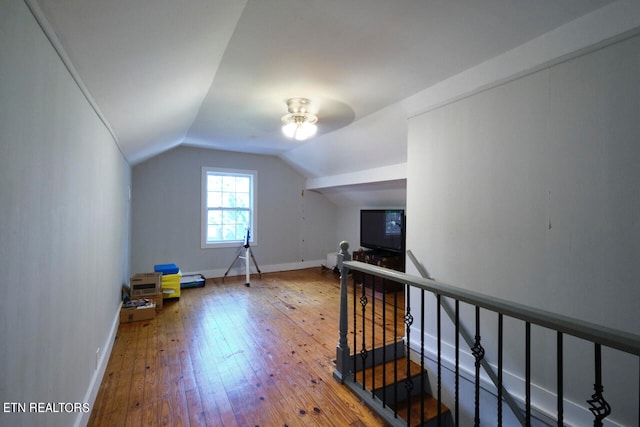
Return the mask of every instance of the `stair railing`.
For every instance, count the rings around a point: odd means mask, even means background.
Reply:
[[[393,291],[391,296],[385,291],[376,290],[377,285],[384,289],[391,284],[385,278],[382,283],[369,273],[359,276],[358,282],[362,287],[356,286],[355,274],[351,297],[353,306],[349,307],[348,270],[345,264],[351,260],[347,242],[342,242],[337,266],[341,273],[341,289],[339,325],[339,341],[336,351],[336,367],[334,377],[347,386],[382,417],[391,426],[407,426],[411,420],[411,412],[401,407],[403,402],[410,402],[412,397],[418,403],[419,396],[426,396],[426,371],[423,364],[421,373],[415,374],[410,357],[409,340],[402,340],[412,321],[410,313],[406,313],[404,296]],[[351,342],[349,342],[349,311],[353,312]],[[406,422],[399,414],[404,410],[407,414]],[[400,283],[400,289],[404,289],[404,284]],[[350,343],[353,347],[353,354],[350,348]]]
[[[461,332],[458,307],[461,302],[475,307],[475,334],[472,341],[470,332],[465,333],[465,339],[471,341],[471,352],[475,359],[475,380],[474,425],[480,425],[479,389],[480,385],[480,369],[485,351],[482,345],[480,323],[480,309],[498,313],[498,373],[494,373],[498,397],[498,425],[502,425],[502,400],[508,399],[502,379],[503,318],[506,317],[523,321],[525,325],[525,390],[524,414],[517,419],[524,425],[529,426],[532,421],[531,390],[531,324],[555,331],[557,339],[557,410],[555,418],[558,426],[564,426],[563,361],[563,336],[572,336],[594,344],[594,391],[587,403],[592,414],[594,427],[603,426],[603,420],[613,412],[604,395],[604,387],[602,383],[602,346],[636,356],[640,364],[640,335],[617,330],[534,308],[448,285],[431,279],[415,276],[351,260],[348,242],[342,241],[337,263],[341,273],[339,340],[336,352],[336,367],[334,377],[348,386],[358,394],[391,425],[409,425],[408,421],[397,420],[397,413],[390,418],[385,404],[375,397],[371,399],[367,393],[362,393],[352,386],[357,369],[356,354],[351,355],[348,338],[348,273],[355,271],[405,285],[422,291],[422,316],[424,320],[424,293],[429,292],[435,295],[437,303],[437,399],[441,403],[441,351],[440,310],[443,306],[442,296],[454,300],[456,309],[451,309],[456,329],[456,382],[459,375],[459,347],[457,337]],[[405,309],[405,317],[407,349],[410,341],[410,328],[413,317],[411,311],[410,292],[407,292],[407,301]],[[456,384],[454,419],[458,420],[458,392]],[[442,415],[438,409],[438,426],[442,421]],[[640,394],[640,378],[638,378],[638,389]],[[640,426],[640,411],[637,422]],[[354,308],[355,304],[355,289],[354,285]]]
[[[526,425],[526,419],[513,397],[504,386],[499,376],[493,369],[486,359],[482,358],[479,362],[482,367],[498,391],[498,400],[504,399],[508,406],[521,425]],[[452,322],[456,325],[456,338],[459,334],[463,338],[469,348],[472,349],[475,343],[471,334],[456,316],[456,310],[445,300],[440,300],[439,303]],[[407,250],[407,255],[414,265],[422,277],[431,280],[435,280],[429,274],[423,264],[419,262],[411,250]],[[459,376],[456,375],[456,390],[458,387]],[[457,426],[458,422],[457,410],[455,420]]]

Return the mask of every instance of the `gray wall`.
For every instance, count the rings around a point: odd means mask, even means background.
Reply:
[[[407,208],[413,214],[408,216],[408,245],[433,276],[444,282],[634,333],[639,333],[640,219],[640,38],[635,37],[426,113],[409,121]],[[638,360],[605,352],[605,396],[614,407],[613,419],[624,425],[637,425],[638,385]],[[553,397],[555,386],[555,335],[534,329],[534,379],[537,404],[544,406],[543,398]],[[583,407],[593,391],[592,347],[578,344],[576,350],[567,350],[566,396]],[[516,339],[514,346],[505,341],[508,377],[521,387],[524,360],[521,350],[522,328],[514,324],[507,339]],[[490,325],[481,333],[489,349],[495,348]],[[571,417],[586,414],[568,404]],[[494,349],[487,356],[495,363]],[[471,317],[466,315],[467,324],[472,328]],[[485,324],[496,321],[488,315]]]
[[[201,249],[201,170],[203,166],[257,170],[257,223],[254,235],[258,241],[251,247],[262,271],[287,270],[323,263],[328,252],[336,251],[335,232],[336,207],[321,194],[311,191],[304,191],[306,179],[277,157],[228,152],[192,147],[178,147],[135,166],[133,170],[132,215],[132,268],[134,272],[151,271],[156,263],[176,263],[183,272],[201,273],[208,277],[219,277],[224,274],[241,247]],[[243,264],[239,262],[229,275],[244,274]]]
[[[128,276],[129,214],[128,187],[130,180],[130,168],[107,131],[77,87],[23,2],[0,0],[0,291],[3,303],[0,318],[0,402],[89,402],[99,385],[105,360],[98,364],[96,357],[97,348],[104,356],[112,342],[117,320],[121,285]],[[5,413],[0,413],[0,425],[28,425],[69,426],[89,415],[80,413],[32,414]]]

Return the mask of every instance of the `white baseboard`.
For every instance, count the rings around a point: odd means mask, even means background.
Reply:
[[[259,265],[261,272],[264,273],[295,270],[323,266],[325,259],[318,260],[304,261],[279,264],[274,264],[263,266]],[[221,268],[218,269],[204,270],[192,272],[183,272],[184,275],[201,274],[206,278],[219,278],[224,276],[227,269]],[[242,276],[246,274],[244,266],[237,265],[233,267],[229,272],[228,276],[232,277],[235,276]],[[250,271],[252,275],[257,274],[255,267],[252,262]]]
[[[103,344],[102,348],[104,349],[98,362],[97,367],[91,380],[83,401],[85,403],[89,403],[89,407],[93,410],[93,406],[103,379],[113,347],[119,325],[120,311],[122,303],[120,303],[114,317],[111,328],[106,340]],[[86,413],[80,412],[76,418],[74,425],[75,427],[86,426],[92,411]]]
[[[556,412],[557,393],[551,391],[532,383],[531,387],[532,403],[532,416],[542,422],[549,425],[555,425],[554,419]],[[564,425],[569,427],[576,426],[591,425],[593,421],[593,416],[590,411],[574,402],[565,399],[564,408]],[[525,398],[522,392],[513,393],[513,390],[523,391],[525,387],[525,379],[511,372],[503,371],[503,383],[505,388],[510,391],[518,406],[523,410],[525,406],[524,402]],[[475,360],[470,351],[463,351],[461,343],[460,360],[460,377],[471,383],[475,383]],[[455,372],[455,345],[442,341],[442,367],[451,372]],[[425,338],[425,357],[435,364],[437,363],[437,353],[431,349],[437,348],[437,337],[426,333]],[[497,390],[490,378],[482,370],[480,377],[480,387],[487,392],[497,397]],[[419,363],[420,343],[412,340],[410,347],[412,351],[411,359]],[[604,423],[605,427],[624,427],[620,424],[605,418]],[[411,331],[412,336],[420,336],[420,330],[412,326]],[[495,372],[497,372],[497,365],[490,363]]]

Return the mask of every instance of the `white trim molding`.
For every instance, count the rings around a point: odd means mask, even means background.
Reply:
[[[100,387],[109,361],[117,333],[120,321],[120,311],[122,306],[122,302],[119,302],[108,336],[102,347],[105,350],[103,350],[97,364],[97,367],[92,377],[85,395],[83,402],[89,403],[91,409],[88,413],[79,412],[76,418],[74,425],[76,427],[85,426],[87,425]]]

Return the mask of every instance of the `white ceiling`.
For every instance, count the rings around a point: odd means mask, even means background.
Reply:
[[[354,169],[368,169],[406,161],[406,131],[391,132],[396,122],[386,124],[375,115],[393,105],[448,78],[499,55],[590,12],[610,4],[610,0],[180,0],[35,0],[117,139],[119,146],[132,165],[181,144],[281,156],[310,178],[346,172],[334,166],[341,153],[329,144],[341,134],[347,135],[362,155],[348,163]],[[319,136],[305,144],[288,140],[280,132],[280,117],[286,113],[286,99],[296,96],[311,98],[319,113]],[[356,124],[368,122],[380,128],[379,134],[387,140],[378,150],[358,136]]]

